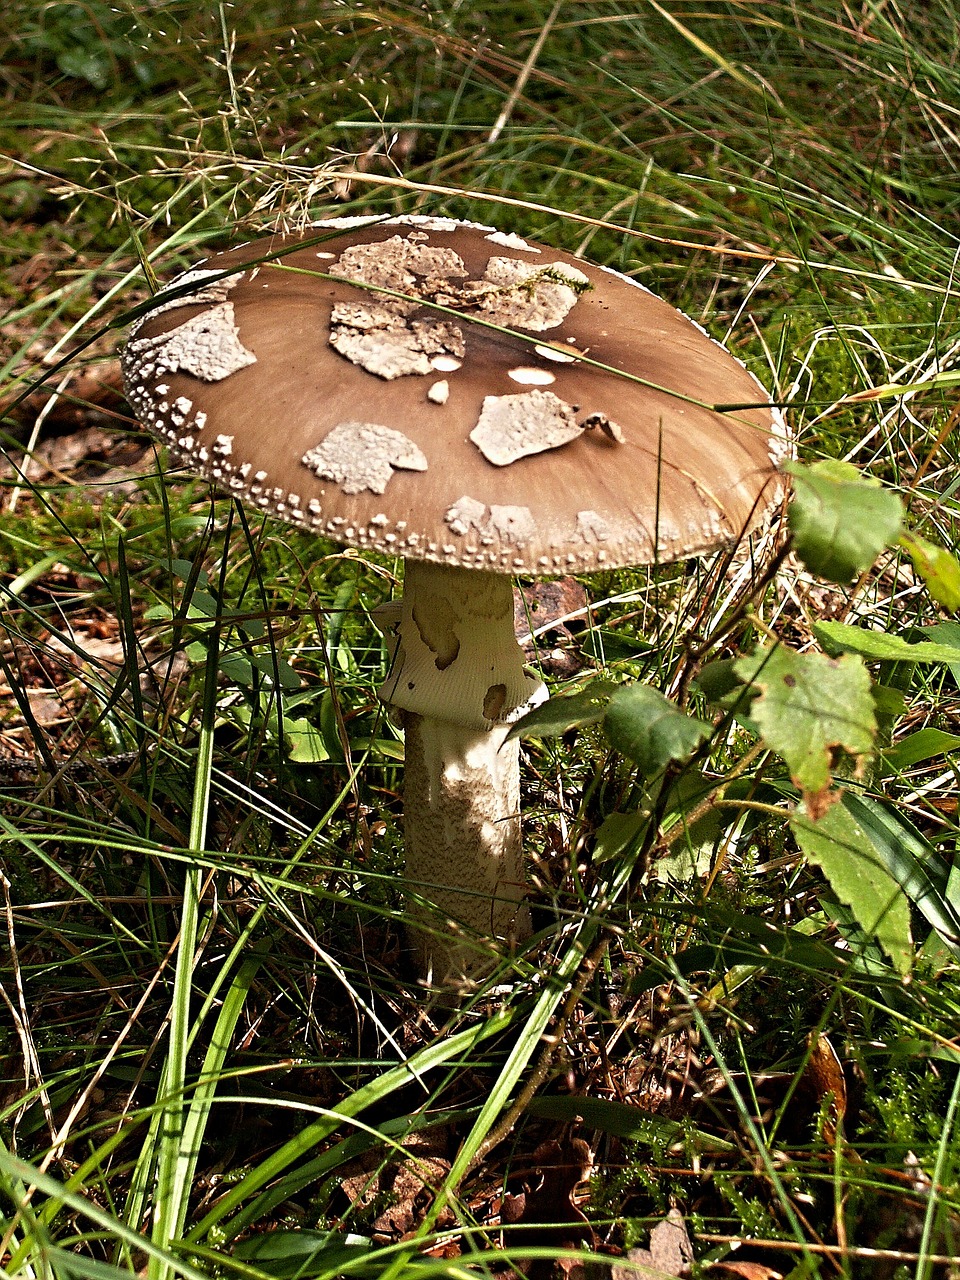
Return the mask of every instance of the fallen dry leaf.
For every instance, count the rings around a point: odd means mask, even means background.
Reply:
[[[541,631],[547,627],[558,624],[567,631],[567,621],[576,624],[576,620],[569,615],[579,615],[580,626],[584,623],[588,602],[587,592],[575,578],[565,577],[560,579],[537,582],[521,588],[514,596],[514,622],[518,641],[523,645],[531,640],[531,630]]]
[[[411,1136],[406,1143],[406,1157],[385,1160],[381,1150],[373,1150],[349,1164],[340,1185],[355,1210],[372,1210],[375,1216],[367,1224],[373,1235],[397,1240],[413,1230],[420,1222],[423,1211],[451,1168],[445,1154],[446,1134],[425,1133]]]
[[[529,662],[536,661],[547,674],[554,677],[567,677],[582,669],[584,665],[574,634],[585,626],[588,603],[588,598],[583,586],[572,577],[526,585],[514,593],[514,621],[517,638]]]
[[[663,1220],[651,1229],[649,1249],[635,1248],[627,1252],[626,1261],[615,1264],[612,1269],[611,1280],[641,1280],[646,1277],[650,1280],[654,1277],[684,1277],[688,1275],[694,1255],[692,1246],[682,1214],[677,1209],[671,1209]]]
[[[846,1083],[841,1062],[829,1039],[823,1032],[812,1039],[811,1051],[801,1082],[813,1096],[817,1107],[824,1110],[822,1129],[824,1140],[832,1144],[836,1139],[839,1127],[847,1110],[847,1094]]]
[[[592,1153],[587,1143],[580,1138],[551,1139],[539,1144],[532,1159],[541,1176],[539,1185],[522,1195],[505,1197],[500,1218],[510,1228],[503,1236],[507,1248],[545,1247],[559,1249],[594,1248],[596,1241],[592,1226],[573,1198],[576,1188],[589,1177],[593,1167]],[[542,1280],[551,1275],[555,1264],[552,1259],[537,1259],[521,1265],[530,1280]]]
[[[47,691],[36,689],[27,689],[26,694],[34,721],[41,726],[49,726],[60,722],[67,718],[67,712],[61,701]]]
[[[744,1280],[783,1280],[782,1273],[765,1264],[746,1260],[727,1259],[709,1264],[710,1272],[718,1272]]]

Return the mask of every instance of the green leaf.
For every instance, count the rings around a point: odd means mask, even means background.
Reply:
[[[295,1277],[327,1270],[332,1274],[348,1268],[353,1269],[367,1257],[375,1256],[377,1251],[373,1243],[363,1236],[312,1230],[288,1230],[282,1228],[243,1240],[233,1246],[233,1256],[256,1266],[258,1270],[272,1277]]]
[[[891,726],[905,713],[906,701],[904,694],[901,690],[884,684],[874,683],[872,691],[874,704],[879,726],[882,721]]]
[[[897,772],[937,756],[960,750],[960,736],[932,727],[927,727],[908,736],[883,753],[884,762],[889,772]]]
[[[330,754],[321,731],[306,718],[294,719],[284,718],[284,736],[287,744],[289,761],[299,764],[313,764],[322,762],[330,759]]]
[[[631,813],[612,812],[603,821],[596,834],[591,860],[595,864],[610,860],[623,854],[638,840],[649,824],[650,814],[642,811],[635,811]]]
[[[687,1143],[700,1152],[731,1152],[735,1150],[733,1143],[692,1128],[681,1122],[613,1100],[579,1095],[543,1095],[533,1099],[527,1108],[530,1114],[539,1118],[573,1123],[578,1116],[585,1125],[627,1140],[653,1145],[663,1143]]]
[[[805,856],[822,870],[836,896],[849,907],[863,931],[875,939],[901,975],[909,971],[913,956],[910,929],[909,902],[899,883],[890,872],[867,834],[844,804],[835,802],[817,820],[804,813],[795,813],[791,819],[793,831]]]
[[[952,867],[909,821],[899,813],[869,796],[847,792],[842,796],[844,806],[868,837],[878,856],[907,896],[956,955],[960,949],[960,897],[954,884],[955,874]]]
[[[717,903],[711,903],[710,919],[725,927],[723,933],[718,933],[714,942],[691,946],[674,958],[680,974],[687,976],[699,972],[714,974],[737,966],[746,966],[761,970],[777,964],[812,973],[844,973],[849,961],[849,953],[842,952],[819,938],[808,936],[807,931],[816,927],[815,916],[805,916],[795,925],[788,927],[752,916],[741,909],[728,909]]]
[[[953,621],[945,621],[923,629],[923,633],[938,643],[955,648],[957,657],[947,665],[955,682],[960,686],[960,623]]]
[[[111,64],[108,55],[91,48],[77,47],[60,52],[57,58],[58,67],[67,76],[85,80],[101,93],[109,87],[111,78]]]
[[[834,749],[840,747],[855,758],[867,755],[872,751],[876,724],[870,677],[861,660],[853,654],[834,659],[818,653],[799,654],[781,644],[736,661],[736,669],[743,680],[756,686],[762,694],[752,704],[751,715],[767,744],[783,757],[797,786],[808,796],[825,790],[831,782]]]
[[[723,703],[734,690],[743,690],[742,682],[735,670],[736,659],[728,658],[715,660],[704,665],[698,672],[695,678],[695,683],[710,703]]]
[[[898,398],[911,394],[952,387],[960,384],[960,370],[942,370],[920,381],[901,383],[888,383],[853,393],[838,403],[845,404],[872,402]]]
[[[819,576],[842,583],[871,566],[881,552],[898,538],[902,524],[903,506],[897,494],[880,487],[877,481],[863,476],[850,464],[832,460],[824,460],[807,467],[788,462],[784,468],[793,478],[793,499],[787,512],[794,548],[806,567]]]
[[[220,660],[220,670],[227,679],[247,687],[253,685],[258,679],[265,677],[272,683],[278,682],[282,689],[299,689],[301,684],[300,675],[282,659],[275,660],[271,654],[248,656],[242,653],[224,653]]]
[[[687,880],[709,875],[721,838],[734,827],[739,827],[744,838],[763,817],[756,811],[740,812],[726,804],[735,800],[747,800],[779,805],[781,796],[767,789],[762,779],[752,776],[727,782],[722,787],[723,804],[711,803],[695,818],[691,818],[703,802],[718,791],[718,778],[704,776],[692,768],[686,770],[675,779],[662,803],[660,822],[662,832],[670,837],[667,850],[656,858],[650,868],[650,877],[661,882]]]
[[[320,700],[319,727],[329,758],[340,763],[344,762],[344,749],[340,737],[340,731],[337,713],[337,708],[332,691],[328,689],[323,692]]]
[[[607,704],[612,694],[622,687],[611,681],[595,680],[575,694],[554,697],[534,708],[513,725],[508,736],[508,740],[517,736],[545,738],[559,736],[574,728],[598,722],[603,719]]]
[[[398,1065],[385,1070],[338,1103],[337,1108],[312,1120],[279,1147],[247,1168],[239,1180],[227,1188],[202,1219],[194,1225],[183,1243],[208,1239],[212,1229],[229,1219],[220,1229],[227,1237],[238,1234],[261,1216],[267,1214],[294,1192],[281,1185],[286,1176],[298,1191],[313,1178],[296,1183],[297,1170],[305,1156],[319,1148],[344,1122],[435,1068],[470,1053],[474,1047],[494,1035],[501,1034],[514,1021],[514,1010],[503,1009],[465,1031],[452,1033],[429,1043]]]
[[[651,777],[662,771],[670,761],[687,759],[713,730],[711,725],[684,713],[658,691],[647,685],[638,684],[619,688],[610,699],[604,719],[604,727],[611,746],[636,763],[645,776]]]
[[[931,597],[951,613],[960,609],[960,562],[945,549],[919,536],[910,530],[901,535],[899,544],[910,556],[915,570],[924,581]]]
[[[933,641],[908,642],[899,636],[836,622],[822,622],[813,624],[814,635],[825,648],[834,652],[856,653],[868,660],[955,664],[960,662],[960,647],[955,647],[950,643],[940,643]]]
[[[581,635],[580,646],[583,653],[596,659],[600,664],[609,666],[615,663],[630,661],[639,661],[650,652],[652,646],[640,638],[622,634],[611,628],[592,627]]]
[[[372,753],[373,757],[392,761],[403,762],[405,757],[404,743],[393,738],[371,737],[360,735],[350,739],[353,750],[357,753],[368,751]]]

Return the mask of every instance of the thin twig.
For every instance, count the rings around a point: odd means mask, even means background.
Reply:
[[[934,1254],[860,1246],[845,1246],[750,1237],[748,1241],[741,1237],[696,1231],[693,1238],[709,1243],[727,1244],[736,1247],[747,1242],[752,1247],[784,1250],[794,1252],[807,1252],[833,1256],[840,1255],[859,1258],[888,1259],[905,1262],[920,1261],[941,1265],[957,1265],[957,1255]]]

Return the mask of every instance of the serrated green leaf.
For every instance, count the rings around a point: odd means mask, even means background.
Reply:
[[[638,684],[619,688],[610,699],[604,719],[604,728],[612,746],[637,764],[644,776],[651,777],[662,771],[669,762],[688,758],[712,731],[710,724],[684,713],[658,691],[646,685]]]
[[[903,506],[897,494],[878,486],[877,482],[860,474],[851,464],[824,459],[808,467],[793,463],[786,464],[785,469],[793,478],[793,498],[787,513],[795,550],[808,569],[822,577],[843,583],[871,566],[881,552],[898,538],[902,524]]]
[[[946,550],[908,530],[901,535],[900,544],[909,554],[915,570],[923,580],[931,597],[951,613],[960,609],[960,562]]]
[[[518,737],[538,737],[542,738],[559,736],[574,728],[602,721],[610,697],[620,686],[610,681],[596,680],[577,693],[554,697],[534,708],[513,725],[507,739]]]
[[[833,750],[839,747],[855,758],[871,752],[877,727],[869,673],[855,654],[833,659],[818,653],[801,654],[780,645],[737,660],[735,669],[745,682],[755,685],[761,692],[751,706],[751,716],[767,744],[784,759],[797,786],[806,794],[820,793],[831,783]]]
[[[795,813],[791,819],[793,831],[805,856],[822,870],[836,896],[850,908],[860,927],[878,942],[898,973],[905,974],[909,971],[913,956],[910,928],[909,902],[900,885],[887,868],[877,850],[861,826],[842,803],[833,803],[817,820],[804,813]]]
[[[909,642],[897,635],[836,622],[822,622],[813,624],[814,635],[824,647],[834,652],[856,653],[869,660],[956,664],[960,662],[960,648],[947,644],[931,641]]]

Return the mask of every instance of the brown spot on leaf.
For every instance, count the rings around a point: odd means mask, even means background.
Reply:
[[[842,791],[838,788],[833,788],[829,785],[816,792],[802,791],[802,797],[807,813],[814,821],[821,819],[834,804],[841,799]]]

